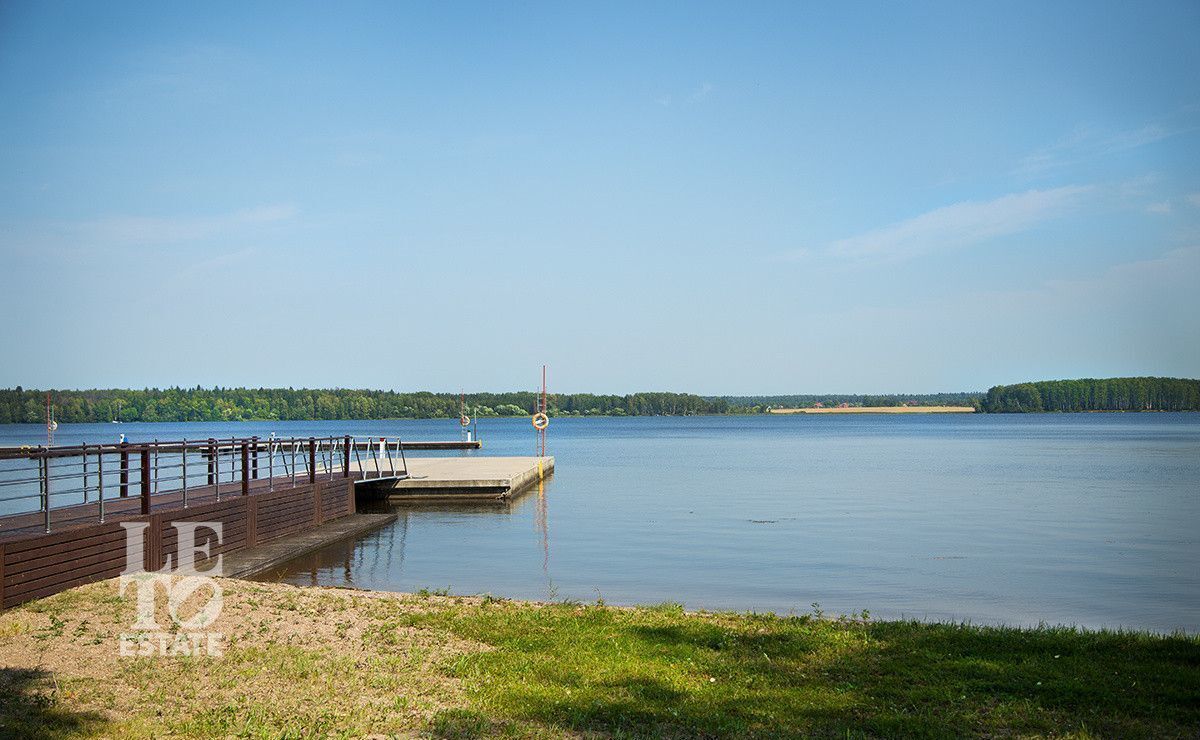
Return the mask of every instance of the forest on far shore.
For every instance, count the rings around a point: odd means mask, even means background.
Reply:
[[[472,417],[524,416],[533,413],[538,396],[536,392],[470,393],[461,399],[457,393],[401,392],[357,389],[181,388],[130,390],[31,390],[19,388],[0,390],[0,423],[36,423],[44,421],[46,392],[50,393],[57,421],[66,423],[122,421],[127,422],[376,419],[403,418],[457,418],[463,408]],[[549,413],[559,416],[624,416],[759,413],[761,408],[736,406],[721,398],[709,398],[683,393],[637,393],[625,395],[555,394],[549,398]]]
[[[56,420],[62,423],[219,421],[426,418],[454,418],[463,410],[475,417],[522,416],[534,412],[538,397],[534,391],[465,394],[421,392],[408,393],[362,389],[175,388],[159,389],[37,390],[18,388],[0,390],[0,423],[43,423],[46,394],[50,394]],[[1144,377],[1045,381],[996,386],[986,392],[868,395],[844,394],[710,397],[684,393],[646,392],[618,395],[575,393],[550,395],[549,412],[556,416],[635,416],[759,414],[773,407],[804,408],[817,405],[882,406],[973,406],[979,411],[1001,413],[1104,411],[1200,411],[1200,380]]]
[[[982,403],[982,411],[997,413],[1110,411],[1200,411],[1200,380],[1150,377],[1130,377],[1124,378],[1061,380],[995,386],[988,391]]]

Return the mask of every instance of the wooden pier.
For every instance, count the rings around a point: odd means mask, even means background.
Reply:
[[[139,523],[143,539],[141,567],[153,572],[176,560],[182,546],[178,533],[190,531],[189,523],[207,522],[222,530],[218,542],[211,542],[210,556],[230,554],[286,538],[291,542],[270,550],[286,550],[313,537],[293,537],[325,527],[326,523],[357,515],[357,494],[415,501],[504,501],[550,475],[555,467],[553,457],[472,457],[407,458],[401,440],[345,437],[266,439],[255,438],[39,448],[0,449],[0,502],[11,512],[0,516],[0,609],[121,573],[128,566],[125,524]],[[447,445],[479,445],[474,441],[440,443]],[[358,524],[338,524],[350,531]]]

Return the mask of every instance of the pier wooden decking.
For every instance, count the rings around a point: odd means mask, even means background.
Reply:
[[[407,458],[399,440],[357,440],[346,436],[263,441],[256,438],[5,450],[3,484],[10,494],[7,502],[28,501],[36,507],[0,517],[0,609],[120,573],[126,568],[126,523],[143,522],[142,567],[153,572],[174,561],[182,543],[177,538],[187,522],[213,522],[222,530],[220,543],[213,542],[211,555],[231,553],[317,528],[327,522],[355,514],[358,491],[397,500],[447,501],[492,499],[502,501],[535,484],[554,470],[554,457],[495,457]]]

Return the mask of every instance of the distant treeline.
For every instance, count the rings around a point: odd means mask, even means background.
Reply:
[[[752,396],[725,397],[731,405],[742,407],[783,408],[813,408],[819,403],[826,407],[837,406],[843,403],[853,406],[880,407],[913,406],[972,406],[978,409],[982,399],[983,391],[947,393],[866,395],[850,394]]]
[[[971,406],[989,412],[1200,410],[1200,380],[1161,378],[1118,378],[1045,381],[993,387],[986,393],[891,394],[887,395],[798,395],[707,397],[684,393],[646,392],[623,395],[555,394],[548,400],[552,416],[623,416],[741,414],[763,413],[769,408],[803,408],[817,406],[897,406],[904,405]],[[402,418],[454,418],[461,412],[459,394],[340,389],[195,388],[130,390],[50,390],[56,420],[66,423],[121,421],[128,422],[373,419]],[[464,396],[467,414],[481,417],[531,415],[538,399],[535,391],[501,393],[474,393]],[[40,423],[45,420],[45,390],[16,389],[0,389],[0,423]]]
[[[50,390],[56,420],[66,423],[119,421],[128,422],[363,419],[457,417],[461,411],[459,394],[338,389],[196,388],[131,390]],[[693,415],[707,414],[758,413],[760,408],[743,408],[724,399],[676,393],[637,393],[625,395],[554,394],[549,403],[551,413],[560,416]],[[531,392],[475,393],[465,395],[466,411],[474,417],[519,416],[533,413],[538,394]],[[0,423],[39,423],[45,421],[45,391],[18,388],[0,390]]]
[[[1034,382],[992,387],[983,401],[983,411],[1004,413],[1037,412],[1124,411],[1200,411],[1200,380],[1150,377],[1064,380]]]

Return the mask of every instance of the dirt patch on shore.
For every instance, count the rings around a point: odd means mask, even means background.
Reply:
[[[333,732],[406,734],[421,730],[438,711],[464,703],[463,689],[445,668],[460,656],[488,649],[440,630],[412,626],[412,615],[450,603],[472,603],[470,598],[405,595],[216,579],[223,593],[220,617],[203,631],[222,635],[222,655],[121,656],[121,635],[135,633],[136,598],[119,596],[116,579],[84,586],[0,614],[0,735],[20,736],[28,729],[44,736],[92,734],[131,736],[163,735],[210,736]],[[171,625],[165,598],[158,599],[158,624]]]

